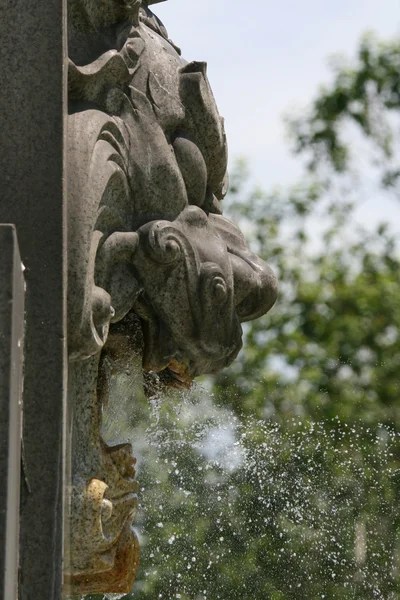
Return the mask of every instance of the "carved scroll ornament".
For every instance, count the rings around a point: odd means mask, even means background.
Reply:
[[[71,432],[70,546],[65,576],[71,592],[128,592],[134,580],[138,557],[137,541],[131,525],[136,509],[136,484],[130,445],[107,447],[100,437],[100,403],[105,390],[98,385],[99,369],[103,348],[114,323],[140,323],[144,338],[143,369],[163,374],[169,382],[185,385],[200,374],[215,373],[232,362],[241,348],[241,322],[263,315],[275,303],[277,286],[272,270],[248,249],[240,230],[221,214],[221,202],[227,190],[227,152],[224,128],[208,82],[205,63],[183,61],[178,48],[169,40],[166,30],[144,2],[116,0],[100,3],[94,0],[70,0],[70,21],[68,181],[69,259],[69,325]]]

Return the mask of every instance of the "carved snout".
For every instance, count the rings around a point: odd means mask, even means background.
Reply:
[[[277,299],[278,287],[278,283],[275,275],[271,268],[261,259],[248,250],[239,250],[235,251],[230,248],[230,258],[233,270],[234,282],[234,291],[236,311],[241,322],[243,322],[257,318],[268,312],[272,307]]]
[[[233,222],[221,215],[211,214],[208,217],[226,244],[232,268],[234,281],[234,302],[237,314],[241,322],[257,318],[268,312],[272,307],[277,299],[278,283],[275,275],[271,268],[259,257],[249,250],[242,232]]]

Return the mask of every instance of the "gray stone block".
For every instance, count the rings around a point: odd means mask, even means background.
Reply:
[[[18,548],[21,444],[22,407],[22,379],[24,312],[24,285],[22,265],[14,225],[0,225],[0,395],[0,562],[0,598],[5,600],[15,598],[17,594],[18,568]]]

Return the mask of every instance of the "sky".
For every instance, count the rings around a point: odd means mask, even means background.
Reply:
[[[236,157],[243,156],[247,159],[255,181],[265,188],[293,183],[301,176],[303,162],[291,154],[282,119],[283,114],[306,107],[316,94],[320,85],[330,81],[329,56],[341,54],[354,56],[360,36],[367,31],[374,31],[379,37],[388,38],[400,33],[400,0],[246,0],[168,0],[152,7],[187,60],[205,60],[208,64],[208,74],[220,112],[225,119],[231,166]],[[389,200],[379,206],[379,211],[386,211],[388,218],[399,216],[399,207]],[[365,218],[371,217],[376,207],[372,204],[363,214]]]

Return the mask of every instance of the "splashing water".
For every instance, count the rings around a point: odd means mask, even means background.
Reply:
[[[199,387],[178,400],[167,398],[162,402],[154,401],[132,415],[133,402],[126,397],[126,419],[120,406],[113,415],[104,415],[104,436],[113,441],[130,441],[138,455],[138,476],[141,486],[141,515],[136,525],[141,539],[141,565],[131,598],[138,599],[226,600],[230,599],[271,600],[322,598],[377,598],[385,600],[398,598],[400,562],[400,517],[399,434],[387,427],[381,426],[373,430],[361,423],[350,426],[338,421],[312,422],[293,419],[284,424],[239,417],[230,409],[216,405],[209,393]],[[114,425],[123,419],[125,437],[130,420],[129,439],[123,439]]]

